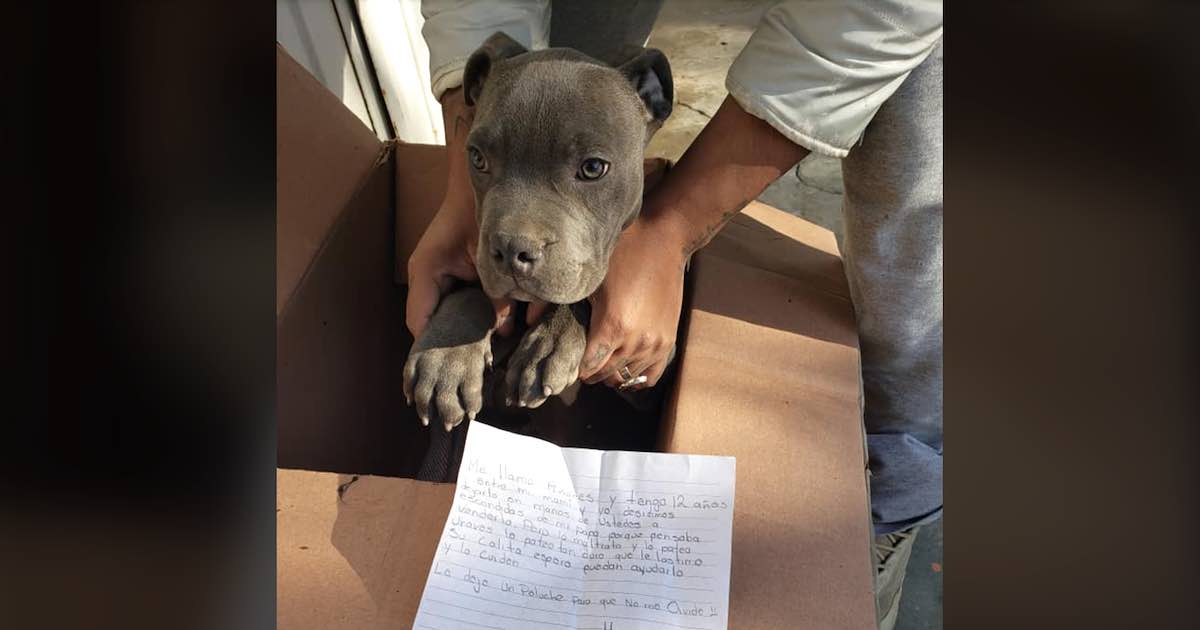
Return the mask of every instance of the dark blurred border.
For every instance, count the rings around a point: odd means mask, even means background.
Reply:
[[[946,512],[952,514],[945,538],[945,622],[951,628],[1069,628],[1192,627],[1199,612],[1197,520],[1200,404],[1198,269],[1197,147],[1200,134],[1198,2],[954,3],[947,52],[946,147]]]
[[[11,7],[7,16],[10,78],[20,88],[5,96],[5,148],[9,148],[6,268],[17,300],[4,313],[14,346],[29,353],[16,359],[9,389],[32,402],[32,418],[13,404],[6,450],[0,541],[6,560],[1,605],[13,627],[174,627],[260,628],[274,623],[273,15],[268,4],[143,2]],[[1197,616],[1198,347],[1196,161],[1198,130],[1196,2],[955,3],[948,58],[946,342],[948,445],[945,619],[951,627],[1190,627]]]
[[[274,625],[274,16],[272,3],[168,2],[21,3],[5,12],[13,58],[27,60],[24,86],[5,97],[27,111],[7,119],[32,146],[13,155],[38,172],[28,179],[31,206],[9,208],[11,215],[31,215],[45,222],[48,248],[35,250],[31,293],[45,299],[45,311],[12,329],[19,337],[48,328],[47,357],[39,364],[49,386],[26,390],[47,402],[47,423],[14,417],[21,438],[7,444],[2,538],[15,554],[6,563],[12,627],[64,627],[179,628],[262,628]],[[34,235],[21,230],[9,237],[28,246]]]

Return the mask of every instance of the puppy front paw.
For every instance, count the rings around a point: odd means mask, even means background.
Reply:
[[[413,351],[409,356],[403,372],[405,394],[411,404],[415,404],[416,410],[424,425],[441,424],[448,432],[467,418],[473,420],[482,408],[482,388],[485,367],[490,365],[492,360],[490,338],[485,338],[480,341],[457,346],[437,347]]]
[[[541,320],[523,336],[519,345],[509,360],[506,376],[506,405],[532,408],[540,406],[551,396],[557,395],[577,380],[579,367],[586,344],[586,329],[573,314],[570,306],[552,306]]]
[[[465,419],[473,419],[482,407],[483,370],[492,363],[491,335],[496,315],[489,300],[479,287],[466,287],[451,292],[443,297],[420,337],[415,340],[403,371],[403,391],[410,404],[414,404],[423,424],[440,423],[448,432]]]

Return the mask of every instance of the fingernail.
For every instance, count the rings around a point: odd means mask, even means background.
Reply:
[[[543,395],[549,397],[552,393],[552,388],[549,386],[544,386],[543,389]]]
[[[513,402],[511,397],[506,397],[505,400],[505,405],[508,406],[512,406]]]
[[[428,426],[429,424],[429,420],[426,418],[422,417],[421,420],[423,426]]]
[[[469,421],[474,421],[475,419],[476,414],[474,413],[468,413],[467,416]]]

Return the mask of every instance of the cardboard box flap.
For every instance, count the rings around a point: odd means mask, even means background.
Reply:
[[[341,475],[295,470],[278,470],[277,475],[277,566],[278,628],[317,629],[411,628],[436,545],[452,502],[454,486],[383,477]]]
[[[331,543],[331,535],[337,514],[337,488],[341,482],[336,474],[283,470],[277,470],[277,584],[277,627],[291,629],[314,628],[369,628],[376,617],[374,604],[370,594],[349,563]]]
[[[403,368],[412,340],[404,323],[405,291],[393,283],[394,239],[392,203],[396,195],[392,164],[385,162],[375,169],[346,203],[282,315],[277,320],[277,373],[278,399],[277,462],[279,466],[346,473],[402,476],[415,474],[428,441],[428,431],[421,426],[412,407],[405,404],[401,385]]]
[[[663,449],[672,452],[730,455],[738,458],[731,585],[731,628],[871,628],[875,627],[868,505],[860,405],[859,360],[854,316],[832,233],[762,204],[754,204],[736,229],[724,231],[694,258],[677,383],[663,437]]]
[[[396,169],[395,173],[397,197],[395,224],[396,253],[394,275],[396,284],[407,284],[407,262],[418,241],[439,208],[445,193],[447,160],[446,147],[441,145],[399,144],[396,148]]]
[[[829,230],[800,219],[755,200],[746,206],[703,251],[703,255],[719,257],[802,281],[811,286],[849,299],[849,292],[835,237]]]
[[[277,287],[276,314],[281,314],[344,206],[388,148],[333,94],[277,44],[277,117]]]

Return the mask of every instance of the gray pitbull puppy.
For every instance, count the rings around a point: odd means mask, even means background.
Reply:
[[[625,62],[613,68],[572,49],[558,48],[531,52],[499,31],[468,59],[464,73],[463,90],[467,105],[475,105],[475,118],[467,140],[466,158],[474,191],[480,233],[476,260],[481,286],[462,287],[443,297],[422,336],[415,341],[404,370],[404,390],[424,423],[440,423],[448,432],[465,419],[473,419],[483,406],[484,371],[493,364],[492,333],[494,313],[488,297],[551,303],[540,321],[526,331],[508,361],[504,389],[506,404],[533,408],[575,383],[585,346],[590,309],[586,300],[604,280],[610,256],[622,230],[632,222],[642,207],[644,148],[671,112],[673,92],[669,63],[659,50],[640,48]]]

